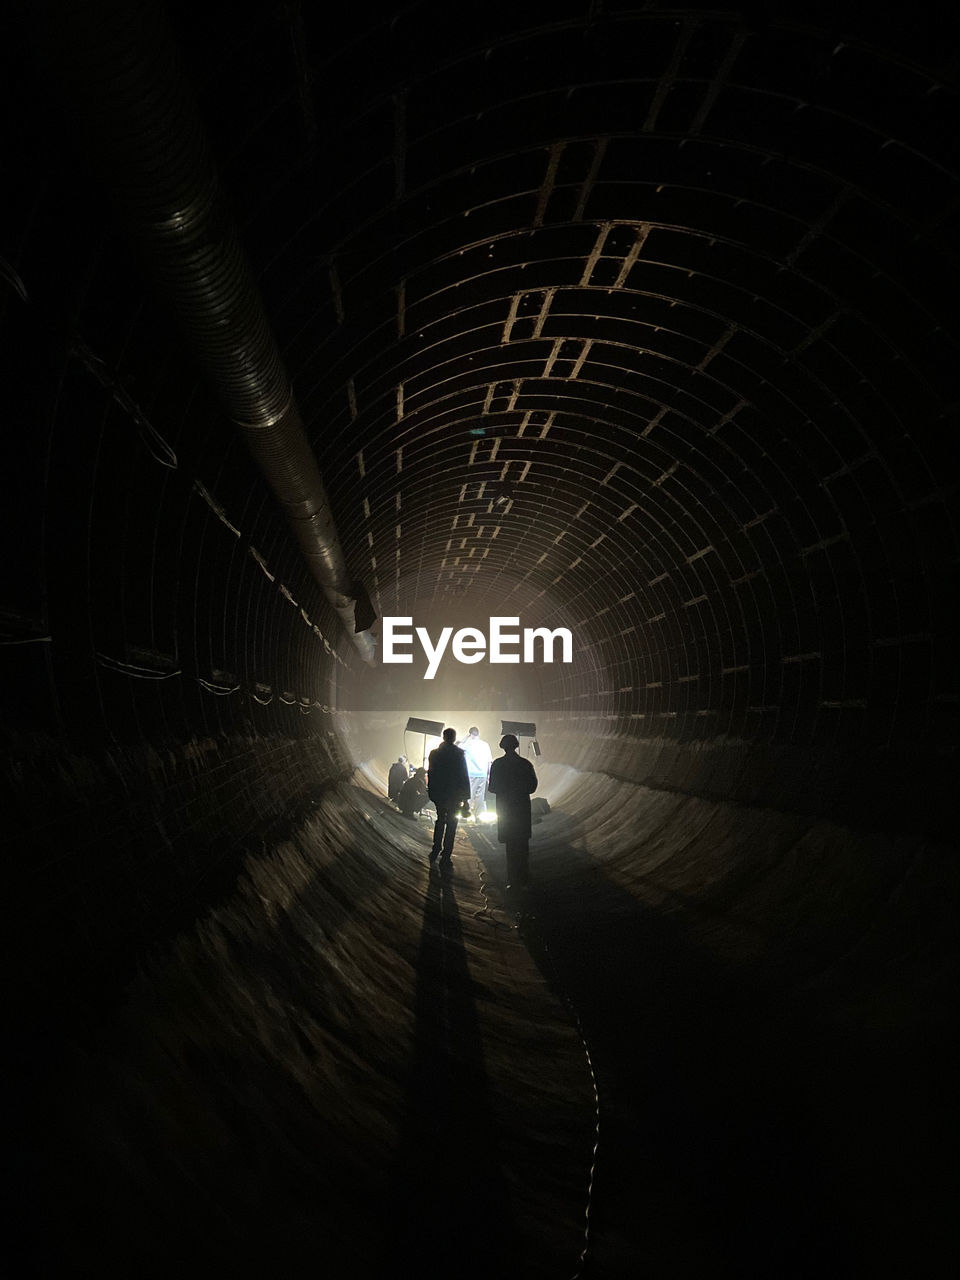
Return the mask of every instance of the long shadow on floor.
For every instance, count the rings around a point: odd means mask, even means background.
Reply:
[[[504,892],[505,910],[522,904],[521,932],[542,972],[579,1015],[597,1076],[600,1101],[600,1139],[590,1214],[591,1242],[582,1276],[591,1280],[686,1280],[772,1280],[808,1280],[857,1274],[843,1216],[824,1156],[812,1139],[792,1052],[796,1042],[811,1038],[810,1028],[722,968],[715,957],[685,940],[682,914],[668,916],[652,910],[600,875],[592,857],[560,841],[572,830],[564,814],[554,812],[550,824],[551,853],[537,856],[537,828],[532,841],[534,883],[519,905],[505,890],[503,851],[486,831],[473,830],[470,838],[485,864],[492,885]]]
[[[433,871],[427,888],[417,966],[413,1057],[407,1090],[407,1110],[401,1133],[400,1154],[385,1215],[384,1280],[405,1274],[425,1280],[515,1275],[511,1264],[516,1241],[487,1086],[481,1033],[464,946],[459,912],[452,879]]]
[[[360,855],[360,841],[384,840],[383,824],[372,837],[360,822],[368,800],[332,796],[324,808],[324,833],[344,855],[320,862],[284,910],[248,912],[242,896],[225,916],[218,951],[199,941],[159,969],[131,1032],[107,1007],[87,1054],[66,1056],[65,1039],[50,1037],[52,1062],[24,1125],[18,1176],[28,1182],[32,1219],[15,1247],[34,1256],[25,1276],[83,1275],[120,1268],[142,1277],[169,1276],[186,1266],[239,1276],[270,1273],[288,1280],[317,1273],[370,1276],[377,1264],[379,1224],[392,1219],[389,1250],[394,1275],[471,1275],[456,1250],[493,1264],[509,1250],[510,1231],[489,1110],[481,1044],[453,886],[432,877],[426,897],[417,971],[415,1045],[403,1134],[403,1173],[385,1195],[389,1172],[378,1157],[379,1072],[392,1073],[404,1036],[395,1013],[378,1011],[376,986],[359,987],[354,973],[342,989],[329,979],[322,951],[355,917],[384,932],[396,927],[379,860]],[[312,1091],[302,1062],[324,1054],[330,1041],[372,1069],[360,1078],[345,1069],[343,1088]],[[263,1017],[237,1019],[234,999],[225,999],[223,1020],[207,998],[218,982],[233,992],[249,990]],[[138,1018],[160,1017],[171,1034],[152,1051]],[[186,1142],[178,1119],[182,1107],[192,1116]],[[107,1065],[116,1076],[117,1094],[100,1070]],[[94,1137],[103,1109],[105,1138]],[[407,825],[389,815],[386,830]],[[310,831],[300,836],[310,857]]]

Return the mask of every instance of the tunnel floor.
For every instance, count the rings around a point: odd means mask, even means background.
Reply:
[[[94,1274],[113,1267],[142,1277],[181,1273],[307,1275],[557,1275],[573,1269],[581,1246],[596,1111],[582,1044],[514,930],[495,918],[481,892],[478,859],[461,835],[453,873],[440,879],[428,866],[429,825],[409,823],[361,781],[322,793],[312,817],[279,847],[248,863],[235,892],[191,931],[147,960],[119,1010],[51,1049],[34,1146],[29,1238],[24,1242],[24,1275]]]
[[[951,901],[954,872],[948,855],[889,847],[786,815],[740,812],[739,857],[726,866],[724,809],[684,797],[665,798],[612,782],[582,779],[569,798],[571,811],[554,810],[535,831],[534,886],[523,896],[521,930],[542,970],[580,1021],[599,1087],[599,1142],[590,1212],[591,1236],[583,1277],[941,1275],[958,1257],[950,1188],[956,1186],[956,1108],[949,1083],[958,1061],[949,969],[932,932],[911,956],[910,943],[937,884]],[[874,858],[867,892],[859,868],[856,904],[845,871],[826,868],[821,855],[844,837]],[[503,885],[505,862],[488,829],[475,828],[470,835],[497,886]],[[594,791],[598,832],[592,850],[572,816],[583,805],[583,788]],[[617,861],[615,850],[631,848],[631,828],[641,837],[639,865]],[[657,829],[656,809],[670,812],[670,827]]]
[[[52,1072],[27,1275],[83,1274],[115,1264],[143,1277],[202,1269],[215,1274],[575,1277],[940,1275],[951,1250],[955,1119],[950,958],[941,951],[954,888],[952,866],[922,845],[867,843],[798,818],[725,807],[544,766],[541,793],[558,797],[531,841],[533,884],[520,901],[505,890],[503,853],[486,825],[461,827],[450,877],[427,867],[431,823],[405,820],[374,791],[369,774],[323,794],[312,817],[281,846],[250,862],[234,896],[145,966],[108,1028],[72,1039]],[[848,870],[829,843],[844,838],[851,847]],[[945,928],[929,933],[936,898]]]

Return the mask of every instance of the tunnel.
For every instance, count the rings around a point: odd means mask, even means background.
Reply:
[[[4,442],[0,671],[9,1039],[6,1272],[13,1277],[503,1277],[507,1280],[794,1280],[950,1276],[957,1268],[957,224],[957,22],[950,4],[769,3],[722,6],[610,0],[314,5],[298,0],[44,0],[4,15],[5,177],[0,240]],[[511,723],[535,773],[528,887],[511,884],[496,823],[461,821],[448,873],[431,866],[432,807],[408,818],[386,796],[390,763],[423,764],[444,724],[496,744]],[[417,630],[450,640],[431,676]],[[494,658],[493,620],[518,639]]]

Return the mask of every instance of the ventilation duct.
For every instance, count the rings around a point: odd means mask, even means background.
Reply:
[[[46,9],[46,36],[58,78],[62,78],[85,141],[111,191],[125,225],[229,417],[239,427],[256,462],[277,499],[312,571],[366,663],[375,664],[375,646],[365,594],[349,574],[322,479],[235,223],[228,212],[190,85],[162,10],[150,0],[58,0]]]

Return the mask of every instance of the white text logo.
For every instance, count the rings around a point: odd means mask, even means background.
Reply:
[[[490,617],[489,622],[489,662],[497,664],[533,663],[537,661],[536,648],[539,639],[543,663],[553,663],[556,640],[561,641],[561,662],[572,662],[572,635],[569,629],[523,628],[522,637],[518,629],[520,617]],[[487,652],[487,638],[483,631],[468,626],[453,633],[453,627],[443,627],[436,645],[425,628],[416,626],[415,631],[428,663],[424,679],[433,679],[449,642],[454,657],[459,663],[472,664],[482,661]],[[413,618],[384,616],[382,662],[408,664],[413,662],[413,653],[397,651],[413,646],[413,632],[403,629],[411,626]]]

